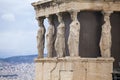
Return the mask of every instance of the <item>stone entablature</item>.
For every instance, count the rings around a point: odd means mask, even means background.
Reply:
[[[61,12],[65,12],[68,11],[68,12],[72,10],[79,10],[77,11],[85,10],[89,10],[100,11],[104,10],[111,11],[120,11],[120,1],[118,0],[115,1],[111,0],[105,0],[107,1],[101,0],[67,0],[69,1],[64,0],[63,2],[59,3],[59,0],[58,0],[58,4],[57,1],[49,0],[48,1],[48,2],[41,1],[33,3],[32,4],[34,7],[36,11],[36,17],[40,17],[54,14]]]

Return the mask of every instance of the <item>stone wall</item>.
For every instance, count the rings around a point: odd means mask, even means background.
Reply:
[[[36,75],[37,73],[35,80],[112,80],[112,73],[113,65],[112,67],[113,63],[113,58],[87,58],[71,57],[73,58],[69,57],[65,57],[67,58],[61,58],[57,59],[53,58],[37,59],[35,65],[36,63]]]

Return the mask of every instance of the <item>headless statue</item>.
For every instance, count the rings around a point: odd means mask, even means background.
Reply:
[[[111,55],[111,43],[112,45],[111,38],[111,30],[110,19],[109,15],[110,16],[109,12],[108,14],[105,14],[104,20],[105,22],[102,27],[102,31],[101,35],[100,44],[101,56],[104,57],[110,57]]]
[[[80,24],[78,20],[77,19],[77,12],[72,12],[71,15],[72,23],[70,25],[70,31],[68,39],[68,47],[70,55],[70,56],[74,57],[72,56],[79,56],[79,42],[80,28]]]
[[[52,16],[48,17],[49,25],[48,30],[46,35],[47,47],[48,56],[49,58],[52,57],[53,52],[54,48],[54,43],[53,45],[54,41],[54,27],[52,23],[52,17],[50,17]]]
[[[60,24],[59,25],[57,28],[57,35],[55,43],[55,48],[57,55],[57,57],[63,57],[65,54],[65,25],[62,19],[62,17],[59,13],[58,15],[58,20]]]
[[[44,19],[42,18],[37,19],[38,21],[39,27],[40,27],[37,34],[37,42],[38,54],[38,58],[43,58],[44,53],[44,49],[45,35],[45,28],[43,23]]]

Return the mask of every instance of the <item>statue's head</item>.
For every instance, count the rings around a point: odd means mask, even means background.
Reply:
[[[53,24],[53,20],[51,19],[53,19],[52,15],[48,15],[50,16],[47,16],[48,20],[48,22],[50,25]]]
[[[72,21],[77,20],[77,16],[78,12],[77,10],[71,10],[70,13],[71,15],[71,19],[74,20]]]
[[[41,17],[37,18],[37,19],[39,27],[43,27],[44,23],[44,19],[46,19],[44,17]]]
[[[105,22],[109,22],[110,20],[110,16],[112,12],[113,14],[113,11],[102,11],[103,17],[104,15],[104,20]]]
[[[59,17],[58,18],[59,23],[63,22],[62,17],[62,13],[55,14]]]
[[[107,22],[109,21],[110,17],[107,15],[104,16],[104,21]]]

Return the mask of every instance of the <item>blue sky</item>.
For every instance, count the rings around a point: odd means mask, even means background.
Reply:
[[[0,0],[0,57],[5,57],[21,55],[26,55],[37,54],[36,41],[36,35],[38,28],[37,21],[35,19],[35,13],[34,9],[31,5],[32,1],[33,2],[37,0]],[[46,25],[46,22],[45,23]]]

